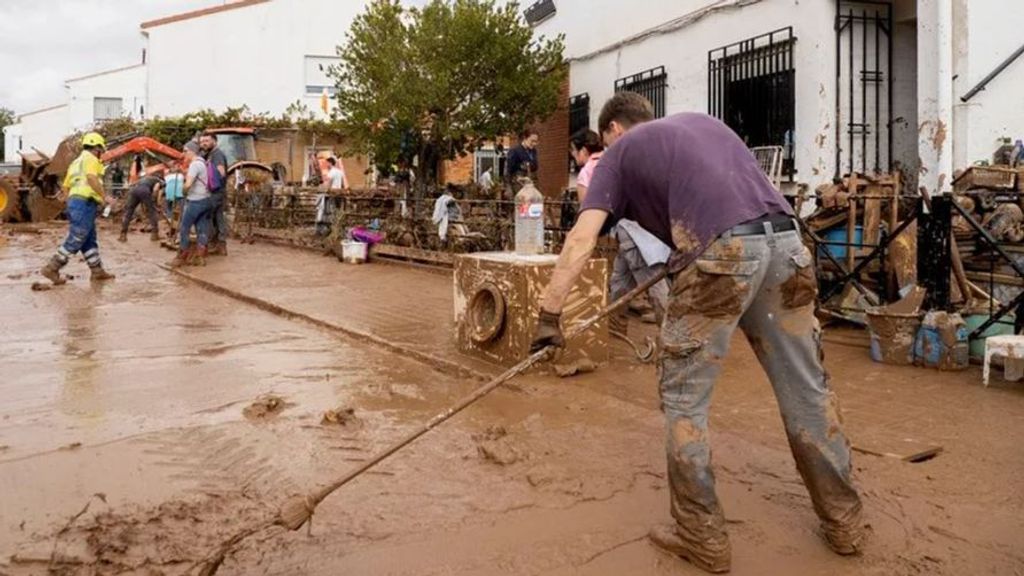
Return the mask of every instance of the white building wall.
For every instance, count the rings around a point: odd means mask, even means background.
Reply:
[[[538,25],[535,32],[551,36],[564,31],[570,70],[570,94],[589,93],[591,103],[590,120],[594,129],[602,103],[613,94],[615,79],[663,65],[667,72],[666,114],[688,111],[708,112],[708,51],[791,25],[797,39],[794,50],[796,93],[795,148],[797,181],[814,185],[831,177],[834,167],[835,67],[834,3],[823,0],[741,0],[723,3],[706,0],[665,0],[644,2],[642,7],[624,14],[620,3],[615,0],[561,0],[556,15]],[[655,26],[668,27],[675,18],[680,25],[674,31],[648,33],[642,40],[615,46],[621,41]]]
[[[143,119],[146,108],[146,86],[147,68],[143,63],[138,65],[67,81],[68,99],[69,132],[77,130],[86,131],[95,125],[94,110],[94,98],[120,98],[122,102],[122,114],[137,119]]]
[[[22,150],[27,152],[36,149],[48,155],[54,154],[58,145],[69,133],[69,127],[68,105],[62,105],[55,107],[20,115],[19,120],[21,128]],[[21,160],[18,156],[16,160]]]
[[[8,163],[15,162],[20,162],[21,158],[18,153],[20,149],[22,130],[22,125],[19,123],[10,125],[3,127],[4,142],[5,144],[3,161]]]
[[[992,0],[957,0],[954,5],[954,18],[958,23],[954,59],[953,99],[956,128],[953,146],[954,168],[962,168],[981,160],[991,160],[1000,138],[1024,139],[1024,56],[1020,57],[966,104],[960,98],[1024,43],[1020,25],[1024,20],[1024,2]]]
[[[150,116],[175,116],[205,108],[221,111],[229,107],[248,106],[253,113],[268,112],[277,116],[298,100],[320,116],[320,94],[306,95],[306,56],[336,56],[336,46],[343,43],[351,22],[365,7],[364,2],[328,0],[273,0],[268,2],[142,29],[148,39]],[[406,5],[423,4],[418,0],[405,2]]]

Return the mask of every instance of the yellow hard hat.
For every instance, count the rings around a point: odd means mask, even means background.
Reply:
[[[85,134],[82,140],[82,146],[100,146],[105,147],[105,140],[101,134],[94,132],[89,133]]]

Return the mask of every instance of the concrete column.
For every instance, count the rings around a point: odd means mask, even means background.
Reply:
[[[918,187],[933,195],[950,191],[953,171],[952,162],[953,95],[952,90],[953,60],[953,33],[952,0],[917,0],[918,42],[917,58],[918,62],[918,147],[921,169]]]

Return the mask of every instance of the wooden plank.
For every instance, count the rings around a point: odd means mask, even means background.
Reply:
[[[997,284],[1002,284],[1019,287],[1024,287],[1024,280],[1014,274],[1004,274],[996,273],[991,275],[991,280]],[[987,286],[990,279],[989,273],[985,272],[974,272],[968,271],[965,276],[969,281],[977,283],[982,286]]]
[[[882,211],[882,197],[885,192],[885,188],[880,186],[872,185],[867,187],[866,192],[867,197],[864,202],[863,231],[864,244],[868,246],[873,246],[878,244],[880,238]]]
[[[446,266],[452,266],[454,263],[454,255],[450,253],[420,249],[420,248],[398,246],[385,244],[376,244],[371,248],[370,255],[371,259],[377,257],[396,258],[441,265]]]
[[[846,221],[849,215],[847,211],[843,211],[839,213],[828,217],[816,218],[809,220],[807,223],[810,229],[816,233],[830,229]]]

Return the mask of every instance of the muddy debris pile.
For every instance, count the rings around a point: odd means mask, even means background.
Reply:
[[[507,466],[528,458],[528,453],[514,443],[513,438],[503,426],[490,426],[485,431],[472,435],[472,439],[475,443],[478,456],[485,461],[502,466]]]
[[[11,557],[3,559],[14,574],[98,575],[119,574],[186,574],[213,549],[242,525],[254,523],[267,514],[266,509],[240,496],[210,495],[202,498],[165,502],[153,508],[129,507],[114,511],[95,501],[74,517],[56,533],[39,537],[35,545],[24,547]]]
[[[258,398],[243,409],[243,415],[248,419],[252,421],[264,421],[275,417],[290,405],[282,397],[272,394],[268,394]]]
[[[321,420],[321,425],[352,429],[356,429],[362,427],[363,422],[355,413],[354,408],[342,406],[337,408],[328,410],[323,413]]]
[[[572,362],[560,364],[555,364],[553,368],[556,375],[561,378],[565,378],[581,374],[593,372],[597,369],[597,364],[589,358],[584,357]]]

